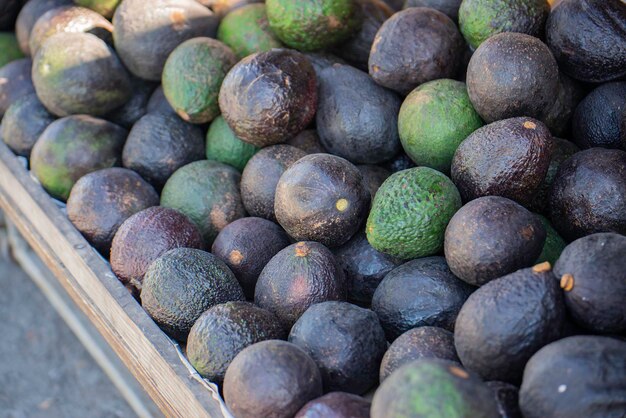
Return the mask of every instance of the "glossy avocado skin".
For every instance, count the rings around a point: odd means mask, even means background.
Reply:
[[[176,210],[155,206],[137,213],[129,218],[122,224],[113,238],[110,256],[110,262],[113,271],[121,282],[136,289],[141,290],[144,274],[153,261],[169,250],[181,247],[202,249],[204,246],[200,233],[195,225],[185,216]]]
[[[282,228],[269,220],[255,217],[247,217],[236,220],[228,225],[219,233],[212,246],[211,252],[226,263],[236,276],[248,299],[254,299],[254,293],[257,280],[262,270],[274,255],[290,244],[289,238]]]
[[[232,362],[226,373],[223,389],[226,404],[235,416],[242,418],[272,417],[277,418],[291,418],[303,406],[309,401],[322,395],[322,381],[320,373],[314,361],[299,347],[286,341],[274,340],[268,340],[253,345],[243,350]]]
[[[0,78],[5,79],[9,81],[0,85],[0,116],[3,116],[10,106],[21,97],[31,94],[35,94],[35,90],[32,82],[31,73],[32,61],[28,58],[22,58],[11,62],[0,68]]]
[[[306,57],[297,51],[282,49],[273,49],[269,51],[251,55],[238,62],[225,77],[219,95],[219,106],[223,116],[231,128],[239,138],[256,146],[262,147],[283,142],[305,129],[314,118],[317,105],[317,87],[315,70]]]
[[[622,113],[626,110],[626,82],[614,82],[603,84],[592,91],[577,107],[573,116],[572,131],[574,142],[583,149],[594,147],[615,148],[622,148],[626,150],[620,138],[620,126]]]
[[[268,311],[243,301],[233,301],[213,306],[203,313],[194,324],[190,331],[187,342],[186,351],[189,360],[194,367],[204,378],[219,384],[223,381],[227,368],[237,354],[247,347],[261,341],[275,339],[286,339],[287,333],[274,315]]]
[[[369,306],[375,291],[378,286],[383,279],[389,272],[402,263],[402,261],[398,259],[376,251],[369,243],[364,232],[358,232],[345,244],[333,250],[335,257],[344,270],[348,284],[348,300],[358,305]]]
[[[389,341],[393,341],[402,334],[410,329],[422,326],[437,326],[453,331],[456,317],[463,304],[474,289],[453,275],[443,257],[433,256],[410,261],[391,271],[383,280],[375,291],[372,301],[372,308],[379,317]]]
[[[377,83],[405,95],[420,84],[436,79],[454,77],[463,51],[463,39],[453,21],[446,15],[434,9],[423,7],[405,9],[395,14],[382,25],[374,40],[369,59],[369,73]]]
[[[104,116],[104,118],[125,128],[130,130],[136,122],[148,112],[148,103],[157,86],[156,83],[133,77],[131,79],[131,97],[124,105],[116,109]]]
[[[357,168],[345,159],[329,154],[311,154],[300,159],[285,171],[277,184],[275,198],[275,212],[277,221],[291,237],[297,240],[312,240],[317,241],[329,247],[334,247],[344,244],[356,233],[366,216],[370,205],[371,197]]]
[[[72,0],[32,0],[27,2],[20,11],[17,17],[15,24],[16,35],[20,45],[21,50],[28,56],[30,56],[29,43],[30,34],[34,26],[39,18],[48,11],[61,6],[72,6],[73,4]]]
[[[146,271],[141,292],[141,302],[142,306],[150,316],[165,333],[176,340],[185,341],[193,325],[203,312],[215,305],[231,301],[241,301],[245,300],[243,292],[234,275],[224,263],[212,254],[201,250],[188,248],[176,248],[167,252],[155,260]]]
[[[519,405],[519,388],[509,383],[498,381],[490,381],[486,383],[493,391],[496,397],[496,400],[501,418],[523,418]]]
[[[626,307],[624,303],[626,296],[626,283],[623,279],[626,268],[626,236],[614,233],[596,233],[579,239],[568,245],[563,251],[554,268],[555,275],[560,279],[567,274],[571,275],[573,279],[573,288],[564,287],[564,293],[565,301],[569,311],[575,322],[590,330],[601,333],[612,333],[623,334],[626,330]]]
[[[301,149],[285,144],[280,144],[261,149],[247,163],[243,171],[241,179],[241,190],[242,200],[247,212],[252,216],[259,217],[274,221],[276,220],[274,208],[276,188],[280,178],[287,168],[306,155]]]
[[[626,5],[619,0],[563,0],[551,13],[546,24],[546,31],[547,43],[563,71],[574,78],[586,82],[603,82],[620,79],[626,74]]]
[[[525,368],[523,381],[520,391],[520,407],[525,418],[565,417],[608,418],[619,418],[623,416],[626,397],[626,389],[623,384],[626,373],[626,343],[617,339],[599,336],[573,336],[555,342],[543,348],[532,357]]]
[[[539,118],[554,103],[558,90],[558,68],[555,60],[547,46],[535,37],[519,33],[505,32],[493,36],[481,44],[471,57],[468,67],[466,80],[469,96],[476,110],[487,123],[514,117],[523,117]]]
[[[526,362],[537,350],[560,337],[565,315],[565,308],[562,294],[552,272],[529,268],[520,270],[487,283],[471,295],[461,309],[457,318],[454,337],[456,349],[463,365],[487,380],[499,380],[516,384],[520,383]]]
[[[347,417],[354,418],[369,418],[369,414],[371,402],[357,395],[344,392],[331,392],[321,397],[308,402],[297,413],[294,418],[343,418]]]
[[[541,253],[547,232],[538,217],[518,204],[506,198],[494,196],[488,196],[473,200],[461,208],[454,216],[446,228],[444,249],[446,259],[451,270],[457,277],[473,285],[480,286],[492,280],[525,267],[532,265]]]
[[[344,301],[347,297],[347,284],[343,270],[329,250],[321,244],[316,242],[301,242],[291,245],[278,252],[267,264],[259,276],[255,290],[255,304],[272,312],[276,315],[286,328],[291,328],[296,321],[311,305],[326,301],[335,300]]]
[[[35,94],[30,94],[17,100],[9,107],[2,120],[2,126],[1,131],[4,142],[18,155],[23,156],[28,158],[33,147],[46,127],[54,121],[55,117],[49,113],[41,103]]]
[[[331,153],[347,159],[354,163],[376,164],[391,159],[400,149],[398,130],[398,113],[402,102],[397,94],[375,83],[368,74],[348,65],[336,64],[322,71],[319,77],[319,100],[316,118],[316,125],[322,144]]]
[[[579,152],[561,164],[552,185],[550,203],[550,217],[555,228],[566,240],[570,241],[592,233],[601,232],[613,232],[626,234],[626,179],[626,152],[621,150],[598,148],[593,148]],[[611,195],[611,200],[605,197]]]
[[[73,186],[67,202],[67,214],[71,222],[96,249],[106,256],[110,253],[111,243],[115,234],[122,223],[131,216],[140,211],[159,204],[159,196],[152,186],[144,180],[136,173],[127,169],[115,167],[92,172],[82,177]]]
[[[518,117],[495,122],[478,129],[462,142],[454,154],[451,169],[451,177],[465,202],[482,196],[495,195],[509,198],[523,204],[527,203],[533,198],[537,188],[544,179],[550,165],[551,149],[551,133],[544,124],[537,120],[525,117]]]
[[[423,358],[436,358],[456,362],[460,364],[454,344],[454,333],[442,328],[429,326],[424,326],[411,329],[398,337],[388,348],[382,360],[380,368],[380,381],[382,382],[396,370],[402,366],[416,360]]]

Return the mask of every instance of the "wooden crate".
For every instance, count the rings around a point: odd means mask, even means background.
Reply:
[[[143,387],[164,415],[183,418],[230,417],[216,390],[206,382],[184,362],[177,347],[158,327],[114,275],[106,261],[102,259],[74,227],[63,213],[4,143],[0,142],[0,207],[56,278],[73,302],[87,317],[136,379]]]

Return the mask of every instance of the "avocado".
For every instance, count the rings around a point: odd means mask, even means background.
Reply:
[[[123,0],[74,0],[75,3],[80,6],[91,9],[103,16],[109,19],[112,18],[115,10],[121,2]]]
[[[67,215],[71,222],[96,249],[106,256],[110,253],[111,243],[115,234],[122,223],[132,215],[142,210],[159,204],[159,196],[152,186],[131,170],[115,167],[100,170],[87,174],[79,179],[72,188],[67,201]]]
[[[347,300],[347,284],[343,270],[331,252],[322,244],[315,242],[300,242],[291,245],[278,252],[265,266],[258,278],[255,291],[255,303],[259,306],[269,310],[275,314],[286,328],[291,328],[294,324],[309,307],[317,303],[333,300]]]
[[[229,47],[217,40],[205,37],[198,37],[186,41],[175,48],[169,56],[164,66],[162,76],[162,85],[165,96],[172,107],[182,119],[190,123],[201,124],[211,122],[220,112],[218,104],[218,96],[221,84],[230,68],[237,62],[237,58]]]
[[[179,341],[185,341],[194,323],[206,310],[216,305],[227,302],[245,300],[243,292],[234,275],[222,261],[210,253],[198,249],[186,248],[175,248],[163,254],[152,263],[145,274],[141,294],[141,304],[148,314],[166,334]]]
[[[51,36],[40,48],[33,60],[32,78],[38,97],[50,112],[58,116],[65,116],[73,114],[89,114],[95,116],[102,116],[114,109],[125,104],[130,98],[131,83],[129,75],[115,53],[104,41],[92,34],[62,32]]]
[[[282,228],[270,221],[262,218],[248,217],[236,220],[225,227],[217,236],[212,246],[211,252],[216,256],[224,261],[233,272],[242,287],[247,298],[254,299],[255,288],[258,277],[269,261],[281,250],[291,244],[289,238]]]
[[[225,402],[231,412],[238,418],[257,418],[261,417],[284,418],[292,418],[297,411],[309,401],[322,395],[322,382],[320,373],[314,361],[300,348],[295,345],[285,341],[275,340],[267,340],[252,345],[246,348],[237,355],[231,363],[226,373],[223,387]]]
[[[282,44],[276,35],[270,30],[265,8],[265,4],[247,4],[230,12],[221,20],[217,34],[217,38],[232,49],[239,60],[254,53],[268,51],[274,48],[281,48]]]
[[[25,57],[20,49],[18,44],[17,39],[14,33],[4,32],[0,32],[0,68],[12,61]]]
[[[378,31],[384,22],[393,15],[394,10],[382,0],[355,0],[355,2],[360,9],[360,13],[362,17],[362,24],[360,29],[351,37],[346,41],[340,44],[333,49],[336,54],[350,63],[357,68],[366,72],[368,71],[368,63],[371,47]]]
[[[275,198],[275,214],[278,222],[293,239],[300,240],[314,240],[331,248],[344,244],[356,233],[366,216],[370,205],[371,198],[358,169],[348,161],[340,157],[328,154],[313,154],[303,157],[286,169],[277,184]]]
[[[316,129],[308,129],[301,132],[292,138],[286,141],[285,144],[293,146],[300,149],[304,151],[308,154],[321,153],[327,153],[327,151],[321,143],[318,135]]]
[[[523,418],[519,405],[519,389],[515,386],[509,383],[497,381],[491,381],[486,383],[493,391],[495,395],[499,413],[501,418]]]
[[[372,248],[368,241],[364,232],[360,231],[353,236],[347,243],[333,250],[334,255],[344,271],[348,284],[348,300],[355,304],[362,305],[366,307],[370,306],[374,292],[385,276],[393,269],[402,263],[401,261],[395,258],[379,252]]]
[[[626,234],[626,169],[626,151],[612,150],[601,148],[591,148],[577,153],[561,164],[552,185],[550,203],[550,217],[555,228],[566,240],[570,241],[595,232],[613,232]]]
[[[548,219],[541,215],[535,215],[540,219],[546,231],[546,237],[542,251],[535,263],[538,264],[548,261],[551,265],[554,265],[567,244],[552,226]]]
[[[15,32],[21,49],[24,54],[28,56],[32,55],[29,49],[29,41],[31,32],[37,21],[43,14],[52,9],[64,6],[71,6],[74,4],[72,0],[28,0],[19,13],[15,25]]]
[[[623,78],[626,74],[626,5],[619,0],[563,0],[553,9],[546,23],[546,35],[547,43],[563,71],[574,78],[586,82],[604,82]]]
[[[394,173],[411,168],[416,167],[415,163],[410,159],[406,153],[402,150],[395,156],[384,164],[383,167],[390,171],[392,173]]]
[[[567,140],[555,137],[549,139],[551,150],[551,154],[550,161],[547,172],[542,182],[534,192],[528,205],[529,209],[545,214],[549,214],[550,191],[559,167],[562,163],[580,150],[575,144]]]
[[[443,328],[426,326],[411,329],[407,331],[394,340],[387,350],[383,358],[380,368],[380,381],[382,382],[397,369],[404,365],[419,359],[426,358],[436,358],[456,362],[460,364],[454,345],[454,337],[453,333]]]
[[[532,36],[519,33],[505,32],[493,36],[481,44],[472,56],[469,62],[466,81],[470,99],[476,110],[485,122],[489,123],[503,119],[522,116],[539,119],[554,103],[558,94],[559,74],[557,64],[548,47],[538,39]]]
[[[555,265],[554,270],[563,290],[567,307],[575,322],[590,330],[601,333],[613,333],[622,334],[626,332],[626,282],[623,277],[626,269],[626,237],[615,233],[597,233],[578,239],[567,246],[563,251]]]
[[[576,108],[572,120],[572,133],[574,142],[583,149],[594,147],[615,148],[622,148],[626,150],[621,140],[620,127],[622,114],[626,109],[626,82],[613,82],[603,84],[596,88],[584,98]]]
[[[395,418],[408,417],[431,418],[499,418],[496,401],[490,388],[476,376],[465,371],[457,363],[439,359],[424,358],[405,365],[392,374],[383,382],[374,395],[371,411],[371,418]]]
[[[377,83],[405,95],[419,85],[432,80],[444,78],[451,78],[455,75],[463,53],[463,39],[453,21],[446,15],[434,9],[425,7],[407,8],[395,14],[382,25],[373,42],[369,58],[369,73]]]
[[[240,189],[243,203],[247,212],[252,216],[260,217],[274,221],[276,221],[274,209],[276,187],[280,178],[287,168],[306,155],[304,151],[295,147],[281,144],[267,147],[257,152],[249,161],[246,165],[242,173]]]
[[[621,138],[622,144],[622,148],[626,150],[626,108],[622,113],[621,121],[620,126]]]
[[[163,88],[160,84],[154,91],[150,97],[147,106],[147,113],[159,113],[171,115],[177,115],[168,102],[163,92]]]
[[[336,64],[323,70],[319,76],[319,99],[316,117],[316,125],[322,144],[330,153],[345,158],[354,163],[376,164],[390,159],[401,149],[398,134],[398,113],[401,101],[397,94],[376,84],[368,74],[348,65]]]
[[[450,173],[450,168],[454,154],[460,143],[483,124],[482,120],[471,104],[465,83],[448,79],[442,79],[424,83],[411,92],[403,102],[398,117],[398,128],[401,142],[405,151],[418,166],[424,166],[433,168],[446,174]]]
[[[355,0],[266,0],[266,10],[270,28],[283,43],[291,48],[303,51],[312,51],[321,50],[337,44],[347,39],[358,31],[362,23],[362,16]]]
[[[506,32],[513,32],[526,34],[543,39],[545,23],[550,11],[550,3],[546,0],[463,0],[458,11],[459,27],[465,39],[472,48],[476,49],[487,39],[499,33]]]
[[[536,351],[560,337],[565,315],[565,307],[559,285],[552,273],[550,263],[543,263],[531,268],[523,269],[491,281],[474,292],[467,300],[459,312],[455,325],[454,334],[455,347],[463,365],[487,380],[500,380],[515,384],[520,383],[525,364]]]
[[[166,61],[171,52],[179,45],[187,40],[198,37],[215,37],[217,31],[218,19],[210,10],[193,0],[155,0],[148,3],[143,0],[124,0],[117,8],[113,17],[115,49],[129,71],[138,77],[154,81],[159,81]]]
[[[368,189],[373,200],[376,193],[382,184],[391,174],[391,172],[385,168],[377,165],[372,165],[367,164],[363,165],[358,165],[356,166],[362,174],[364,183]]]
[[[253,54],[238,62],[225,77],[219,95],[219,106],[226,121],[239,138],[258,147],[262,147],[283,142],[305,129],[314,118],[317,104],[317,88],[315,72],[307,57],[295,51],[284,49],[273,49],[269,51]]]
[[[16,18],[20,10],[25,2],[24,0],[4,0],[0,5],[0,30],[13,30]]]
[[[528,204],[533,198],[537,189],[545,178],[551,161],[552,135],[546,126],[538,120],[526,117],[516,117],[491,123],[475,131],[461,143],[454,155],[451,168],[451,177],[465,202],[482,196],[495,195],[509,198],[523,204]]]
[[[176,210],[155,206],[136,213],[123,222],[114,236],[111,247],[110,260],[112,269],[121,282],[141,290],[144,275],[151,263],[163,254],[172,249],[182,247],[202,249],[204,247],[200,233],[196,226],[185,216]]]
[[[34,56],[45,41],[55,34],[64,32],[81,33],[89,33],[98,37],[110,45],[112,45],[112,39],[113,25],[106,19],[99,14],[87,8],[74,6],[64,6],[47,11],[37,20],[31,32],[29,40],[29,49],[32,56]]]
[[[390,6],[394,11],[398,11],[398,10],[402,9],[403,6],[405,2],[405,0],[384,0],[384,2]]]
[[[221,18],[225,17],[229,13],[237,9],[245,6],[249,4],[260,3],[264,3],[264,0],[198,0],[199,3],[204,5],[210,8],[215,14]]]
[[[440,172],[427,167],[417,167],[392,174],[381,186],[375,196],[366,226],[367,239],[374,249],[389,255],[403,259],[410,259],[437,254],[442,248],[445,228],[454,214],[461,206],[461,198],[458,191],[450,179]]]
[[[359,396],[344,392],[331,392],[321,397],[308,402],[297,413],[294,418],[370,418],[369,414],[371,402]]]
[[[217,116],[213,121],[210,126],[206,136],[206,159],[218,161],[232,166],[241,172],[245,167],[248,162],[260,148],[239,139],[228,125],[222,116]]]
[[[543,348],[532,357],[525,368],[523,381],[520,391],[520,407],[525,418],[566,417],[607,418],[619,418],[623,416],[626,399],[626,388],[623,383],[626,372],[626,343],[617,339],[599,336],[573,336],[555,342]]]
[[[159,190],[163,188],[168,178],[178,169],[190,163],[204,158],[204,144],[202,132],[200,128],[183,121],[174,114],[148,113],[139,119],[133,126],[128,136],[122,155],[124,166],[137,172]]]
[[[404,3],[403,8],[416,7],[429,7],[437,10],[445,14],[452,19],[455,23],[458,21],[459,9],[462,0],[406,0]]]
[[[148,112],[147,109],[148,103],[157,85],[152,82],[144,80],[131,76],[131,97],[124,105],[108,113],[104,118],[127,129],[131,129],[136,122]]]
[[[12,61],[0,68],[0,80],[4,80],[0,85],[0,117],[2,117],[7,110],[15,101],[24,96],[36,93],[31,78],[31,71],[32,61],[28,58],[23,58]]]
[[[473,291],[473,287],[455,277],[449,268],[444,258],[439,256],[433,256],[410,261],[396,268],[387,274],[375,291],[372,301],[372,309],[379,317],[389,341],[393,341],[407,331],[413,328],[425,326],[437,326],[453,332],[457,315],[463,304]]]
[[[34,145],[46,127],[52,123],[55,119],[45,108],[34,93],[18,98],[8,109],[2,120],[2,126],[1,130],[4,141],[17,155],[23,156],[28,158]]]
[[[319,81],[320,74],[324,69],[336,64],[348,65],[348,63],[344,60],[330,53],[326,52],[306,52],[304,54],[310,62],[314,68],[316,75]]]
[[[571,129],[571,120],[575,110],[580,101],[585,97],[585,87],[580,83],[559,71],[559,80],[557,90],[556,98],[553,104],[545,109],[540,119],[550,130],[553,135],[560,137],[565,136],[569,136]]]
[[[49,194],[58,199],[65,201],[68,197],[71,189],[75,182],[86,174],[101,169],[120,165],[123,145],[127,135],[127,131],[120,127],[104,120],[85,115],[75,115],[56,120],[47,126],[32,149],[30,163],[32,172]]]
[[[202,160],[191,163],[178,169],[167,181],[162,191],[161,198],[161,206],[174,208],[178,210],[189,217],[199,228],[207,245],[211,245],[218,234],[224,227],[235,220],[245,216],[245,210],[239,192],[240,173],[232,167],[215,161]]]
[[[286,339],[287,333],[273,314],[248,302],[233,301],[213,306],[203,313],[194,324],[190,331],[186,348],[186,352],[190,362],[203,377],[221,385],[228,367],[237,354],[247,347],[258,342],[273,339]]]
[[[347,302],[329,301],[313,305],[306,310],[293,326],[289,335],[289,342],[299,346],[312,357],[320,370],[325,391],[342,391],[358,394],[363,394],[378,382],[378,372],[382,358],[387,348],[384,332],[375,313]]]
[[[458,277],[466,282],[479,287],[492,280],[525,267],[529,267],[540,256],[546,237],[546,231],[540,219],[534,214],[515,202],[504,197],[488,196],[473,200],[462,207],[452,218],[445,232],[445,257],[451,271]]]

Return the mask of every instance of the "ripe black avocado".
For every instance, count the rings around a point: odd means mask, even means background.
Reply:
[[[626,386],[623,381],[626,374],[626,342],[614,338],[598,336],[574,336],[560,340],[548,345],[539,351],[531,358],[526,366],[520,392],[520,407],[525,418],[566,417],[607,418],[620,418],[624,416],[626,401]]]
[[[36,142],[47,126],[51,124],[56,118],[49,113],[41,103],[35,94],[30,94],[16,100],[8,109],[2,119],[2,127],[1,131],[4,142],[18,155],[29,157],[31,151]]]
[[[148,112],[147,107],[150,99],[157,86],[155,83],[137,78],[131,77],[132,94],[129,100],[122,106],[107,114],[104,118],[113,122],[127,129],[131,129],[136,122]]]
[[[327,151],[323,146],[320,141],[320,139],[315,129],[308,129],[301,132],[297,135],[290,139],[285,142],[285,144],[293,146],[300,149],[304,151],[308,154],[321,153],[326,153]]]
[[[436,9],[450,17],[453,21],[457,22],[458,20],[459,7],[462,1],[460,0],[406,0],[404,3],[404,8],[413,7],[428,7]]]
[[[586,89],[584,85],[559,71],[559,80],[556,98],[553,104],[547,108],[541,116],[540,119],[550,130],[554,136],[570,138],[571,120],[576,108],[580,102],[585,97]]]
[[[11,105],[20,98],[27,95],[35,94],[35,90],[32,82],[31,73],[32,61],[28,58],[23,58],[12,61],[0,68],[0,79],[5,81],[0,86],[0,116],[1,118]]]
[[[357,395],[344,392],[332,392],[313,400],[304,405],[293,418],[369,418],[371,402]]]

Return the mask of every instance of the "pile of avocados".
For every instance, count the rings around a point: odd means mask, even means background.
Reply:
[[[0,139],[25,163],[33,178],[67,212],[67,217],[111,267],[120,282],[168,337],[178,342],[197,374],[216,384],[233,418],[624,418],[626,414],[626,4],[625,0],[11,0],[0,3]]]

